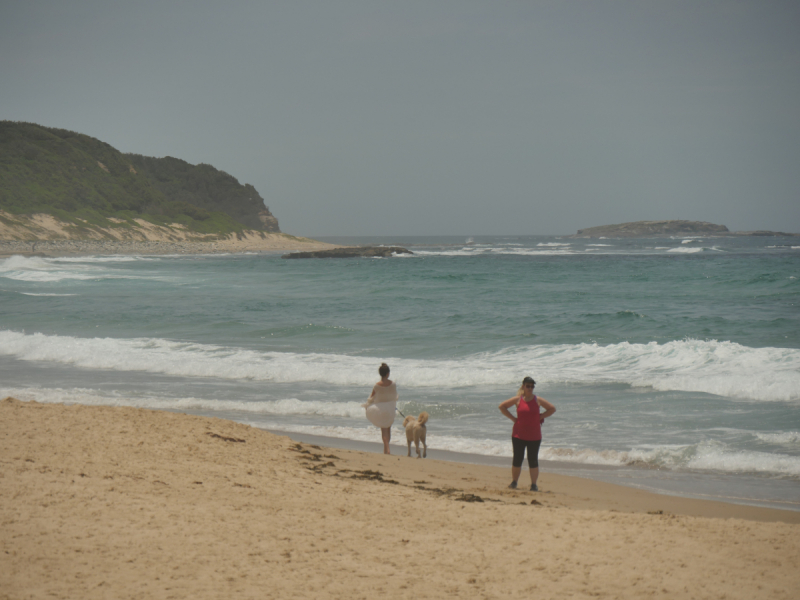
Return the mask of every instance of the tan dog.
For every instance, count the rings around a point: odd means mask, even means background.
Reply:
[[[423,450],[422,457],[425,458],[427,454],[426,435],[426,424],[429,416],[427,412],[422,412],[417,418],[410,416],[405,417],[403,424],[405,429],[408,446],[408,456],[411,457],[411,442],[415,443],[417,458],[420,458],[420,441],[423,445]]]

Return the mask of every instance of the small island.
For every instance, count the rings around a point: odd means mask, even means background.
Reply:
[[[356,247],[342,247],[323,250],[303,252],[295,252],[281,256],[285,259],[314,258],[353,258],[358,257],[381,258],[385,258],[400,254],[414,254],[406,248],[395,246],[360,246]]]
[[[576,234],[569,237],[580,238],[592,238],[607,237],[612,238],[633,237],[699,236],[796,236],[800,234],[759,230],[760,231],[748,231],[732,232],[724,225],[719,225],[708,222],[681,220],[662,220],[660,221],[641,221],[610,225],[597,226],[578,230]]]

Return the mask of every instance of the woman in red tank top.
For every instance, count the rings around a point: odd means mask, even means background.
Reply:
[[[556,412],[555,406],[543,399],[532,394],[536,382],[530,377],[524,377],[522,386],[515,397],[510,398],[499,405],[500,412],[513,421],[512,442],[514,455],[512,462],[512,482],[508,487],[516,490],[522,464],[527,449],[528,460],[531,480],[531,491],[538,491],[537,482],[539,473],[538,462],[538,453],[542,438],[541,425],[544,420]],[[516,417],[509,410],[511,406],[516,406]],[[544,413],[539,409],[544,408]]]

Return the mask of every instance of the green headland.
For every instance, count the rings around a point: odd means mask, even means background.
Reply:
[[[0,121],[0,212],[0,225],[20,225],[17,216],[50,215],[66,226],[72,239],[105,237],[116,239],[123,229],[136,230],[147,224],[170,228],[180,228],[183,232],[205,238],[239,235],[248,230],[271,233],[280,233],[278,222],[265,205],[263,199],[252,185],[239,183],[236,178],[207,164],[193,165],[174,157],[155,158],[123,153],[108,144],[84,134],[22,122]]]

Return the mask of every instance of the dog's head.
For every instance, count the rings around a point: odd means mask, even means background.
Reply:
[[[408,426],[409,423],[416,420],[414,417],[409,415],[410,416],[405,417],[404,421],[403,422],[403,426],[404,428]]]

